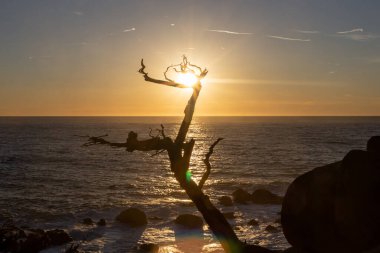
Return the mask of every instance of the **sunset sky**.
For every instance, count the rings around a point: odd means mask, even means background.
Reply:
[[[171,64],[179,63],[183,54],[187,55],[190,62],[209,69],[195,115],[380,115],[380,0],[230,0],[102,0],[1,0],[0,8],[0,115],[7,116],[55,115],[60,116],[99,115],[120,116],[147,115],[181,115],[191,91],[162,86],[145,82],[138,72],[141,57],[145,60],[149,74],[158,78],[163,78],[162,72]]]

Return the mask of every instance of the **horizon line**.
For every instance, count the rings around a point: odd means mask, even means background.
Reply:
[[[193,117],[380,117],[380,115],[197,115]],[[4,118],[7,117],[183,117],[183,115],[0,115],[0,117]]]

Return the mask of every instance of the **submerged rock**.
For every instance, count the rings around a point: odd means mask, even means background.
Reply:
[[[367,151],[354,150],[349,152],[342,161],[317,168],[300,176],[289,186],[283,202],[281,220],[285,236],[293,248],[319,253],[339,252],[356,253],[368,251],[380,246],[380,149],[380,137],[372,137],[367,144]]]
[[[256,220],[258,219],[251,219],[247,224],[251,226],[258,226],[259,224],[260,223]]]
[[[268,225],[268,227],[267,225],[265,229],[267,232],[274,233],[278,232],[278,228],[276,228],[276,227],[272,225]]]
[[[106,226],[106,220],[104,219],[100,219],[97,223],[98,226]]]
[[[190,229],[197,229],[197,228],[201,229],[203,226],[203,219],[200,217],[195,215],[189,214],[181,214],[175,219],[175,223],[183,226]]]
[[[147,225],[147,218],[146,214],[142,211],[136,208],[130,208],[121,212],[116,218],[116,220],[122,223],[124,223],[130,226],[135,227],[143,226]]]
[[[83,218],[82,224],[87,225],[93,225],[94,223],[92,219],[90,218],[85,218],[84,220]]]
[[[233,205],[233,201],[232,201],[231,197],[227,196],[223,196],[218,199],[220,204],[224,206],[231,206]]]
[[[251,195],[246,191],[240,188],[239,188],[232,193],[234,202],[241,204],[247,204],[251,199]]]
[[[159,250],[159,245],[152,243],[146,243],[139,245],[138,250],[139,248],[139,252],[150,253],[157,253]]]
[[[283,198],[265,189],[257,189],[252,193],[251,198],[252,202],[256,204],[282,204]]]

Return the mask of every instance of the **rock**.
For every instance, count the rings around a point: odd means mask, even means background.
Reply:
[[[129,226],[134,227],[144,226],[147,225],[147,218],[146,214],[142,211],[136,208],[130,208],[121,212],[116,218],[116,220],[122,223],[128,224]]]
[[[14,226],[8,227],[2,227],[0,230],[0,252],[28,253],[36,253],[50,246],[51,246],[50,241],[46,234],[43,230],[39,229],[24,229],[24,230]]]
[[[22,229],[15,226],[2,226],[0,229],[0,252],[30,253],[36,253],[42,250],[52,246],[56,246],[64,244],[68,242],[72,241],[72,239],[65,231],[56,229],[57,230],[51,230],[46,232],[41,229],[32,229],[28,228]]]
[[[153,253],[157,253],[159,250],[159,245],[152,243],[146,243],[139,245],[139,252]]]
[[[235,217],[235,216],[234,212],[224,212],[223,215],[226,219],[234,219]]]
[[[320,253],[340,252],[353,253],[369,251],[380,246],[380,156],[377,152],[378,138],[372,137],[367,145],[368,151],[353,150],[348,153],[342,161],[317,168],[300,176],[289,186],[283,202],[281,220],[284,234],[290,244],[296,249]]]
[[[253,203],[258,204],[282,204],[283,198],[275,194],[274,194],[267,190],[263,189],[256,189],[251,196],[251,199]]]
[[[83,218],[82,224],[87,225],[93,225],[94,223],[92,219],[90,218],[85,218],[84,220]]]
[[[239,188],[232,193],[234,202],[241,204],[247,204],[247,202],[251,200],[251,195],[246,191],[240,188]]]
[[[278,232],[278,230],[275,226],[271,225],[269,225],[264,229],[268,232],[273,233]]]
[[[367,151],[371,152],[380,153],[380,136],[374,136],[370,138],[367,143]]]
[[[232,206],[233,204],[231,197],[227,196],[223,196],[218,199],[220,204],[224,206]]]
[[[106,226],[106,220],[104,219],[100,219],[97,223],[98,226]]]
[[[258,226],[259,225],[259,221],[258,223],[257,219],[251,219],[248,223],[248,225],[253,226]]]
[[[202,229],[203,225],[203,219],[200,217],[195,215],[189,214],[181,214],[175,219],[175,223],[183,226],[190,229]]]
[[[54,229],[56,230],[52,230],[46,231],[46,235],[49,237],[51,244],[56,246],[65,244],[72,241],[73,240],[70,235],[68,235],[64,230],[58,229]]]

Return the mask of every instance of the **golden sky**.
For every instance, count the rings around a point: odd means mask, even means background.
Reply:
[[[192,1],[154,0],[108,1],[92,0],[64,1],[1,1],[0,9],[0,116],[92,116],[181,115],[191,91],[172,88],[145,82],[138,72],[141,57],[145,61],[149,75],[163,79],[163,73],[168,65],[179,63],[183,54],[187,55],[191,62],[209,70],[197,106],[196,115],[380,115],[380,32],[379,1],[373,0],[362,2],[353,0],[301,2],[297,0],[269,1],[234,1],[222,0]]]

